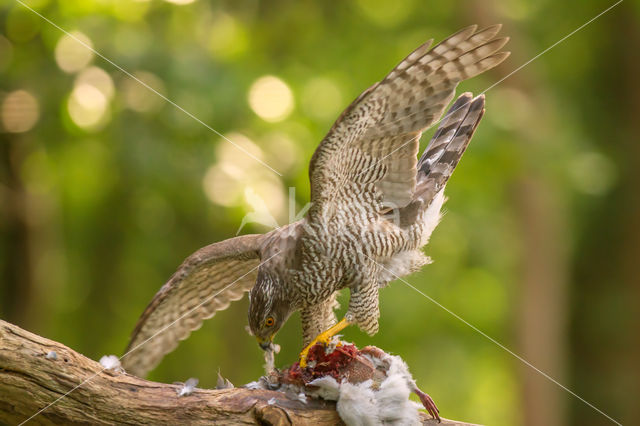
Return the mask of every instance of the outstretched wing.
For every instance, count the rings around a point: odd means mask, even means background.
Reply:
[[[179,341],[187,338],[193,330],[198,329],[204,320],[210,318],[218,311],[226,309],[230,303],[243,297],[244,293],[252,288],[256,280],[258,267],[260,261],[259,250],[263,235],[245,235],[209,245],[200,249],[187,258],[164,286],[156,294],[139,319],[132,334],[130,342],[122,359],[123,367],[130,373],[143,377],[160,362],[162,358],[176,347]]]
[[[496,66],[508,56],[509,52],[498,52],[507,42],[509,38],[494,38],[502,26],[496,25],[477,32],[477,26],[473,25],[458,32],[430,49],[431,41],[425,43],[408,56],[380,82],[375,84],[361,95],[344,111],[315,152],[310,165],[311,195],[313,204],[310,213],[310,219],[320,212],[333,211],[330,205],[356,204],[361,200],[382,195],[382,203],[395,208],[406,206],[412,199],[416,186],[416,172],[418,145],[421,132],[438,120],[453,97],[458,83]]]

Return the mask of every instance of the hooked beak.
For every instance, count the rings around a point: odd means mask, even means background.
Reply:
[[[257,337],[257,339],[258,343],[261,348],[266,351],[272,348],[273,342],[272,344],[273,338],[273,336],[269,336],[271,337],[267,339],[263,339],[259,337]]]

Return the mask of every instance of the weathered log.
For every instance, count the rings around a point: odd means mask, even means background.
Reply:
[[[39,336],[0,320],[0,424],[19,424],[27,420],[35,424],[209,424],[326,425],[341,424],[333,402],[310,399],[305,403],[290,399],[281,392],[240,388],[217,390],[197,389],[187,396],[178,396],[182,385],[155,383],[124,373],[105,369],[98,363],[61,344]],[[424,424],[435,425],[436,421],[423,412]],[[442,425],[467,425],[443,419]]]

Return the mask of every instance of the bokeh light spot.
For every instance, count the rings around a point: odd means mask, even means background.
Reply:
[[[2,101],[1,114],[1,118],[4,129],[8,132],[15,133],[21,133],[30,130],[36,123],[39,117],[39,106],[35,97],[26,91],[22,90],[18,90],[8,94]]]
[[[202,181],[203,189],[209,200],[216,204],[224,206],[234,206],[241,202],[241,198],[246,184],[252,180],[255,174],[246,167],[247,154],[225,140],[220,140],[216,148],[216,163],[209,167]],[[224,136],[236,145],[241,147],[247,152],[260,159],[262,158],[262,150],[247,137],[237,132],[233,132]]]
[[[286,133],[277,131],[266,135],[262,140],[264,146],[268,148],[268,156],[267,163],[272,165],[281,171],[287,171],[299,166],[303,165],[304,161],[301,160],[304,156],[297,145]]]
[[[84,129],[91,130],[99,128],[105,121],[108,102],[107,97],[97,88],[91,84],[81,83],[75,87],[68,101],[68,112],[73,122],[78,126]]]
[[[242,179],[246,177],[248,170],[246,167],[246,162],[248,158],[247,153],[258,159],[263,160],[263,155],[262,150],[251,140],[243,134],[235,132],[231,132],[225,136],[228,140],[220,140],[216,148],[216,155],[218,163],[229,175],[237,179]],[[228,141],[229,140],[233,142],[233,144]]]
[[[204,191],[209,200],[216,204],[226,206],[232,206],[237,203],[238,191],[238,181],[233,178],[223,171],[221,167],[217,164],[209,167],[203,179],[202,183]]]
[[[83,69],[90,63],[94,55],[93,51],[86,46],[93,47],[91,40],[84,34],[76,31],[72,33],[73,37],[65,34],[58,42],[55,49],[55,58],[58,65],[62,70],[69,73],[73,73]],[[82,42],[81,44],[78,40]]]
[[[165,0],[166,2],[171,3],[177,5],[186,5],[194,2],[196,0]]]
[[[85,84],[92,86],[99,90],[109,101],[113,97],[114,91],[114,84],[110,75],[102,69],[94,66],[82,71],[77,77],[75,81],[75,85],[78,86]]]
[[[568,170],[574,185],[578,190],[586,194],[595,195],[600,195],[605,193],[614,185],[616,178],[616,168],[612,161],[604,155],[598,152],[583,152],[575,155],[568,165]]]
[[[282,219],[285,215],[286,203],[286,199],[281,182],[276,179],[271,179],[267,178],[254,182],[247,183],[244,193],[244,200],[246,211],[252,213],[250,219],[254,222],[272,228],[279,227],[278,218]]]
[[[162,106],[164,101],[159,95],[132,78],[126,77],[122,83],[122,93],[124,100],[126,106],[134,111],[146,113],[158,111]],[[165,96],[166,90],[163,81],[158,77],[148,72],[142,71],[138,71],[133,74],[138,79],[159,93]]]
[[[280,179],[264,167],[247,167],[247,154],[225,140],[220,140],[216,148],[216,162],[209,167],[202,180],[203,189],[208,199],[215,204],[227,207],[235,207],[242,206],[249,214],[247,221],[257,223],[273,228],[275,221],[282,225],[287,219],[286,194]],[[237,132],[233,132],[224,136],[257,158],[262,159],[264,154],[260,147],[246,136]]]
[[[249,91],[249,104],[253,111],[261,118],[266,121],[273,122],[284,120],[292,111],[294,107],[294,101],[292,91],[284,81],[274,76],[264,76],[255,81],[252,85]]]

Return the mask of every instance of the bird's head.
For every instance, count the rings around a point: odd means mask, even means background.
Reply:
[[[268,270],[262,265],[259,270],[256,283],[248,295],[250,301],[248,319],[251,332],[256,338],[260,347],[264,350],[271,348],[272,342],[275,335],[289,317],[291,313],[291,303],[286,296],[286,292],[283,287],[282,282],[275,273]]]

